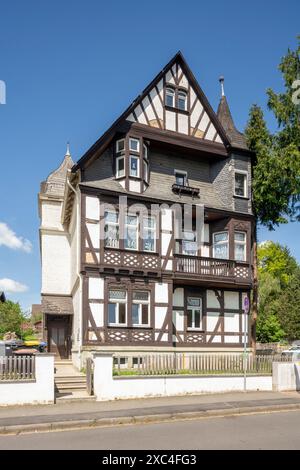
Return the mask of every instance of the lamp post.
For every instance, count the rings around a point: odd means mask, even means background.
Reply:
[[[247,374],[247,337],[248,327],[247,329],[248,324],[247,317],[249,311],[250,301],[249,303],[249,298],[247,295],[244,299],[243,303],[244,319],[244,359],[243,363],[244,373],[244,392],[246,392],[247,388],[246,384]]]

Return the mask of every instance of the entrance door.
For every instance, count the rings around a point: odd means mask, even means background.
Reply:
[[[71,343],[70,338],[70,325],[69,316],[54,317],[48,316],[48,322],[47,320],[48,330],[48,348],[49,352],[53,353],[60,359],[67,359],[69,356]]]

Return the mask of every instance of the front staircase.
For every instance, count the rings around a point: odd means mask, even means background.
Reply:
[[[66,402],[73,401],[90,400],[94,400],[96,397],[88,395],[87,391],[86,382],[86,375],[78,371],[73,365],[71,360],[61,360],[54,363],[55,371],[54,378],[55,386],[55,390],[56,402]]]

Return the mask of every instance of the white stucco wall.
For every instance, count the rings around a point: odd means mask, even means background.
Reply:
[[[48,201],[43,200],[41,207],[41,227],[48,228],[63,230],[62,223],[61,225],[61,221],[62,201]]]
[[[47,354],[36,355],[36,380],[27,382],[23,381],[16,381],[10,382],[0,381],[0,406],[7,405],[41,404],[47,404],[54,403],[54,355]]]
[[[118,399],[139,398],[154,396],[172,396],[190,394],[211,393],[235,391],[243,391],[244,381],[242,376],[221,377],[177,376],[162,376],[152,377],[148,376],[112,377],[112,356],[108,353],[94,354],[94,391],[98,401]],[[247,390],[257,390],[272,391],[272,376],[252,376],[247,378]]]
[[[67,234],[63,232],[47,232],[41,234],[42,262],[42,293],[53,294],[63,294],[70,295],[71,279],[71,271],[70,248],[69,238]]]

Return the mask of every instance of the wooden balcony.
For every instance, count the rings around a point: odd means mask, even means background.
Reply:
[[[174,254],[174,265],[175,277],[184,278],[193,278],[207,280],[218,280],[226,282],[240,283],[247,284],[251,283],[251,267],[248,263],[231,260],[194,256],[190,256],[179,254]]]
[[[160,258],[157,253],[145,252],[140,251],[136,252],[132,250],[127,250],[116,248],[111,248],[105,247],[104,251],[101,255],[101,266],[103,270],[113,270],[120,273],[136,274],[141,273],[145,274],[149,273],[159,275],[161,270],[160,267]]]

